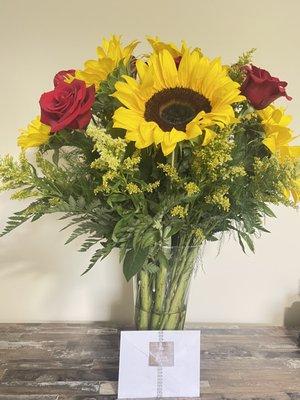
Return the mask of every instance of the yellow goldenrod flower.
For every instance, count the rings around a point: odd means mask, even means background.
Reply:
[[[33,185],[32,176],[32,171],[31,164],[27,160],[26,155],[23,150],[19,155],[18,161],[15,161],[11,155],[7,155],[0,159],[0,192],[7,190],[12,190],[17,189],[22,186],[29,186],[29,187]]]
[[[51,127],[42,123],[39,116],[37,117],[29,123],[26,129],[20,129],[21,134],[18,138],[17,144],[23,149],[26,149],[34,147],[38,147],[48,141],[50,136]]]
[[[277,108],[271,105],[271,106],[257,112],[260,118],[266,134],[266,138],[262,141],[269,149],[272,153],[277,155],[280,161],[284,162],[288,158],[294,158],[296,159],[300,157],[300,146],[290,146],[289,143],[294,139],[292,130],[288,126],[293,118],[289,115],[286,115],[283,108]]]
[[[170,51],[165,49],[152,54],[146,63],[139,59],[136,64],[138,75],[137,79],[124,75],[125,82],[117,82],[115,86],[116,92],[112,95],[124,105],[116,110],[113,117],[114,127],[126,129],[126,140],[135,142],[136,148],[144,148],[153,144],[161,146],[164,156],[172,153],[178,142],[202,136],[202,144],[206,145],[217,135],[212,129],[213,125],[223,126],[228,125],[235,121],[234,112],[231,104],[245,99],[240,95],[239,84],[231,80],[218,58],[212,61],[202,56],[196,51],[190,52],[187,48],[184,52],[178,68]]]
[[[185,218],[187,215],[188,214],[187,209],[180,205],[176,205],[178,206],[173,207],[170,213],[171,213],[171,216],[180,218],[181,219]]]
[[[227,212],[229,211],[230,207],[230,203],[229,199],[226,195],[228,192],[228,187],[224,185],[219,188],[213,193],[205,198],[205,201],[210,204],[213,204],[217,206]]]
[[[245,168],[242,166],[228,166],[230,167],[222,168],[220,171],[222,180],[228,180],[228,179],[232,181],[233,179],[237,177],[244,176],[247,174]]]
[[[93,85],[98,89],[101,82],[105,80],[107,77],[118,65],[122,60],[126,65],[129,61],[133,51],[139,42],[133,41],[124,47],[121,43],[121,36],[113,35],[109,40],[104,38],[102,41],[102,46],[97,48],[98,60],[89,60],[85,62],[83,70],[77,70],[74,77],[69,76],[67,79],[68,83],[74,79],[84,80],[88,86]]]
[[[128,157],[124,160],[122,165],[124,168],[125,169],[129,171],[133,171],[137,170],[141,160],[141,157],[139,156],[131,156],[133,157]]]
[[[120,166],[125,152],[126,146],[126,141],[121,138],[115,138],[115,139],[104,130],[90,124],[87,129],[86,134],[94,140],[94,150],[99,153],[100,157],[93,161],[91,165],[92,168],[99,169],[107,167],[115,171]]]
[[[193,232],[198,243],[202,243],[205,239],[205,235],[202,229],[198,228],[196,228]]]
[[[145,188],[146,192],[151,193],[160,186],[160,181],[155,181],[155,182],[147,184]]]
[[[191,196],[199,192],[200,189],[199,188],[197,184],[193,182],[188,182],[187,184],[186,182],[184,186],[188,196]]]
[[[172,165],[168,164],[160,164],[162,163],[158,164],[158,168],[162,169],[164,173],[167,177],[169,177],[172,182],[180,182],[180,178],[177,171]]]
[[[102,176],[102,185],[97,186],[94,190],[94,193],[97,194],[101,192],[104,192],[109,193],[110,191],[110,187],[109,185],[113,179],[115,179],[118,175],[116,171],[112,170],[111,170],[107,172]]]
[[[127,191],[130,195],[135,194],[141,193],[141,189],[134,183],[129,183],[126,185],[126,189]]]

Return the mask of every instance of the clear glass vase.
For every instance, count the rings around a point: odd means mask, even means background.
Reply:
[[[143,270],[135,276],[134,283],[135,317],[135,325],[138,330],[180,330],[184,329],[191,279],[198,263],[198,257],[200,249],[198,246],[172,246],[174,247],[163,248],[163,256],[158,255],[157,260],[151,260],[156,267],[157,271],[151,272]]]

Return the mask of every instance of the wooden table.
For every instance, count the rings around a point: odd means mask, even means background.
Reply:
[[[118,364],[119,330],[104,323],[79,324],[63,323],[49,324],[0,324],[0,400],[107,400],[116,398]],[[296,400],[300,399],[300,350],[296,344],[298,331],[275,327],[249,326],[192,326],[202,329],[201,371],[202,400]]]

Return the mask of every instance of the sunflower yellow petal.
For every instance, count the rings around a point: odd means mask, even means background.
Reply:
[[[175,63],[174,59],[171,55],[167,50],[163,50],[160,54],[159,52],[159,58],[162,71],[162,75],[164,80],[165,86],[170,88],[175,87],[178,85],[178,72]]]
[[[153,135],[154,139],[154,143],[157,145],[163,141],[164,135],[164,131],[157,125],[154,129]]]
[[[26,149],[34,147],[38,147],[44,144],[48,141],[50,137],[51,127],[42,123],[39,116],[38,116],[29,123],[26,129],[21,129],[20,134],[17,141],[18,144],[21,148]]]
[[[202,145],[204,145],[204,146],[211,142],[216,136],[217,134],[213,131],[207,128],[205,130],[205,135]]]
[[[133,110],[128,109],[124,107],[119,107],[115,112],[113,117],[114,125],[112,125],[116,128],[120,128],[130,130],[137,130],[140,124],[143,120],[142,116],[141,116],[136,112]]]
[[[169,155],[170,154],[175,150],[176,144],[168,145],[164,143],[166,142],[162,142],[161,145],[162,151],[165,156]]]
[[[262,141],[266,147],[268,147],[271,152],[274,153],[276,152],[276,140],[274,136],[271,136],[266,138]]]

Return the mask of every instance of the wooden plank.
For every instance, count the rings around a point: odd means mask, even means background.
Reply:
[[[0,400],[59,400],[59,395],[43,395],[36,394],[32,395],[0,395]]]
[[[85,394],[99,394],[100,382],[94,381],[85,381],[82,380],[78,381],[45,381],[41,382],[33,381],[20,381],[0,382],[0,394],[56,394],[56,395],[65,393],[70,394],[84,393]]]

